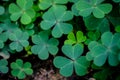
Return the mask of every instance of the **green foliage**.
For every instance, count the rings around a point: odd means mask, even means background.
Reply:
[[[114,35],[110,32],[105,32],[101,37],[101,42],[103,43],[99,43],[95,41],[91,42],[90,43],[88,46],[88,47],[90,51],[87,55],[88,55],[87,58],[91,60],[90,58],[93,58],[94,62],[95,65],[99,66],[103,66],[107,60],[108,58],[108,61],[109,65],[114,66],[118,65],[119,63],[118,57],[119,53],[119,49],[120,49],[118,45],[119,45],[120,34],[119,33],[115,33]]]
[[[35,32],[33,28],[34,28],[34,24],[30,24],[24,27],[26,28],[24,30],[30,35],[28,36],[32,36]]]
[[[87,33],[87,37],[88,37],[86,41],[85,40],[85,44],[89,44],[91,41],[95,41],[99,40],[100,36],[100,32],[96,31],[97,32],[90,31]]]
[[[120,0],[1,0],[0,11],[0,73],[1,71],[0,79],[4,79],[2,75],[5,73],[8,73],[4,76],[10,75],[10,71],[14,78],[21,79],[26,79],[27,75],[31,75],[33,73],[32,66],[29,61],[38,59],[35,57],[38,57],[41,61],[48,60],[52,61],[53,65],[60,70],[60,74],[66,77],[72,76],[72,74],[75,75],[84,77],[85,80],[87,76],[88,77],[93,77],[97,80],[120,80],[119,74],[120,74],[119,70],[120,58]],[[24,63],[23,64],[24,60],[28,62]],[[53,55],[50,58],[49,55]],[[8,69],[11,67],[13,69]],[[16,62],[12,61],[16,60]],[[32,65],[35,66],[37,65]]]
[[[8,62],[6,59],[0,59],[0,72],[5,73],[9,72],[8,71],[8,66],[7,68]]]
[[[44,10],[50,7],[55,8],[59,7],[61,4],[65,4],[69,1],[67,0],[38,0],[40,1],[39,6],[40,9],[43,10]]]
[[[120,26],[116,26],[118,27],[115,27],[115,31],[118,32],[120,32]]]
[[[89,66],[89,62],[86,60],[85,56],[82,56],[83,51],[83,47],[79,44],[76,44],[73,46],[69,44],[65,44],[64,46],[63,44],[62,51],[63,52],[65,56],[66,56],[68,57],[59,56],[55,57],[54,62],[55,67],[60,68],[60,73],[65,76],[67,77],[72,75],[74,71],[74,67],[75,69],[76,74],[82,76],[86,74],[87,72],[87,67]]]
[[[9,46],[11,48],[9,49],[16,50],[18,52],[19,52],[23,50],[23,47],[25,47],[29,45],[28,39],[29,37],[30,36],[26,33],[28,32],[22,32],[22,31],[18,29],[18,30],[13,31],[15,32],[10,33],[9,39],[12,41]]]
[[[49,38],[49,31],[41,31],[39,34],[35,35],[32,36],[32,42],[36,45],[33,45],[31,49],[32,53],[38,55],[39,58],[43,60],[47,59],[49,57],[49,53],[53,55],[56,55],[58,51],[58,47],[57,47],[59,43],[57,39],[53,38]]]
[[[65,40],[65,42],[63,43],[68,44],[75,44],[80,43],[80,44],[86,40],[86,36],[83,35],[83,32],[79,31],[77,31],[76,36],[75,36],[73,32],[69,33],[67,37],[69,39]]]
[[[9,59],[10,57],[10,55],[7,47],[4,47],[0,52],[0,56],[5,59]]]
[[[105,0],[79,0],[76,4],[77,9],[79,10],[79,14],[84,17],[86,17],[90,15],[92,12],[93,14],[96,18],[102,18],[106,15],[104,14],[108,14],[112,9],[112,5],[108,3],[101,3]]]
[[[35,16],[35,11],[32,9],[32,6],[33,6],[33,0],[18,0],[16,1],[17,4],[14,3],[12,3],[9,5],[9,11],[11,15],[10,17],[12,21],[17,21],[20,18],[20,20],[22,24],[29,24]],[[21,17],[21,18],[20,17]]]
[[[40,24],[42,29],[45,30],[47,30],[54,26],[53,30],[52,28],[52,33],[53,37],[54,37],[58,38],[62,36],[62,34],[67,34],[73,30],[71,29],[73,29],[71,24],[64,22],[70,20],[73,18],[73,15],[71,11],[66,11],[66,7],[62,6],[63,7],[57,7],[53,9],[53,8],[50,9],[45,13],[44,14],[42,18],[43,18],[43,20]]]
[[[109,22],[106,18],[100,18],[102,19],[95,18],[95,17],[91,15],[91,16],[86,17],[84,18],[85,26],[86,26],[88,30],[96,30],[101,32],[102,33],[108,31],[110,31],[110,27]]]
[[[27,76],[25,75],[32,75],[33,71],[31,68],[31,63],[27,62],[23,63],[23,60],[19,59],[17,59],[16,62],[12,62],[10,65],[12,69],[11,74],[16,77],[18,77],[18,79],[23,79]]]
[[[4,31],[3,33],[3,29],[1,27],[0,29],[0,48],[3,48],[4,46],[4,42],[8,41],[7,40],[7,35]]]
[[[0,15],[3,15],[5,11],[4,7],[2,6],[0,6]]]
[[[119,3],[120,1],[120,0],[113,0],[114,2]]]

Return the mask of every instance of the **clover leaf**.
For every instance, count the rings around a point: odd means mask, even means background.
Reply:
[[[94,64],[98,66],[103,66],[108,59],[108,61],[109,65],[114,66],[118,65],[119,63],[118,54],[119,56],[119,49],[118,45],[120,41],[120,33],[115,33],[114,35],[110,32],[105,32],[101,37],[101,42],[103,43],[101,43],[94,41],[89,43],[88,47],[90,51],[87,53],[87,57],[90,59],[92,56],[93,58]]]
[[[59,56],[55,57],[53,62],[55,66],[55,67],[60,68],[60,74],[62,74],[62,75],[67,77],[72,75],[73,71],[74,73],[74,69],[75,67],[75,71],[77,75],[82,76],[86,74],[87,73],[87,69],[89,65],[89,61],[86,60],[85,56],[82,56],[83,51],[83,47],[79,44],[76,44],[73,46],[69,44],[65,44],[64,46],[63,44],[62,51],[67,57]]]
[[[84,20],[85,26],[86,26],[88,30],[96,30],[101,32],[102,33],[107,32],[105,31],[110,31],[110,27],[109,22],[107,19],[108,18],[99,18],[101,19],[95,18],[95,17],[91,15],[92,16],[85,17]]]
[[[0,59],[0,72],[5,73],[9,72],[8,71],[8,66],[7,68],[8,62],[6,59]]]
[[[88,37],[86,41],[85,40],[85,44],[88,44],[92,41],[98,41],[100,37],[100,32],[96,31],[95,32],[91,31],[90,30],[87,34],[87,38]]]
[[[11,14],[10,18],[11,18],[12,21],[17,21],[20,18],[20,20],[22,24],[29,24],[35,16],[35,11],[32,9],[32,5],[33,5],[33,0],[18,0],[16,1],[17,4],[14,3],[12,3],[9,5],[9,13]],[[21,17],[21,18],[20,17]]]
[[[23,60],[19,59],[17,59],[16,62],[12,62],[10,65],[11,69],[12,69],[11,74],[16,77],[18,77],[18,79],[23,79],[27,76],[25,75],[32,75],[33,71],[31,68],[31,64],[32,63],[28,62],[23,63]]]
[[[114,2],[119,3],[120,1],[120,0],[113,0]]]
[[[86,17],[92,14],[91,13],[93,13],[94,16],[97,18],[103,18],[105,16],[105,14],[108,14],[112,10],[112,5],[108,3],[102,3],[104,0],[80,0],[76,3],[76,7],[79,10],[79,14],[84,17]],[[102,4],[101,3],[102,3]]]
[[[25,31],[30,35],[28,36],[32,36],[35,32],[33,28],[34,28],[34,24],[30,24],[26,26],[25,25],[24,31]]]
[[[120,32],[120,25],[118,26],[116,26],[115,29],[116,32]]]
[[[65,4],[69,1],[67,0],[38,0],[40,1],[39,6],[39,7],[41,10],[45,10],[52,6],[53,7],[57,7],[61,5],[61,4]]]
[[[112,75],[113,71],[112,72],[109,68],[105,69],[107,68],[104,68],[94,74],[93,77],[98,80],[107,80],[107,77],[111,77],[109,76]]]
[[[57,39],[53,38],[49,38],[49,31],[43,31],[41,32],[37,35],[33,35],[32,37],[32,41],[35,45],[34,44],[31,48],[32,53],[38,55],[39,58],[43,60],[47,59],[49,57],[49,53],[53,55],[56,55],[58,51],[58,47],[57,47],[59,43]]]
[[[16,29],[14,32],[10,33],[9,39],[12,41],[9,46],[11,50],[17,50],[15,51],[19,52],[23,50],[23,47],[25,47],[29,45],[29,44],[28,40],[29,36],[27,32],[24,32],[19,29]]]
[[[2,6],[0,6],[0,15],[3,15],[5,11],[5,8]]]
[[[0,28],[0,48],[3,48],[4,46],[4,42],[6,42],[8,38],[7,34],[4,32],[2,28]]]
[[[75,44],[80,43],[80,44],[86,40],[86,36],[83,35],[83,32],[79,31],[77,31],[76,36],[75,36],[73,32],[69,33],[67,37],[69,39],[65,40],[65,42],[63,43],[68,44]]]
[[[73,28],[71,24],[65,22],[72,19],[73,17],[73,15],[71,11],[66,11],[66,8],[64,7],[58,7],[54,9],[53,8],[48,10],[45,14],[44,12],[42,19],[43,17],[43,21],[40,23],[40,27],[44,30],[47,30],[53,27],[52,31],[52,35],[57,38],[61,37],[63,33],[64,34],[67,34],[72,31]]]
[[[10,56],[9,52],[8,47],[4,46],[6,47],[2,48],[2,50],[0,52],[0,56],[4,58],[2,59],[6,59],[10,58]]]

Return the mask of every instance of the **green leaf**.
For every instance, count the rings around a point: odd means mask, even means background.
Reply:
[[[82,76],[88,73],[87,67],[88,68],[89,67],[89,63],[86,59],[85,56],[81,56],[80,58],[76,59],[76,62],[74,62],[75,70],[76,74],[80,76]]]
[[[89,45],[88,44],[92,41],[96,41],[99,40],[100,36],[100,32],[97,31],[93,32],[95,31],[90,31],[87,33],[87,37],[88,37],[86,41],[85,40],[85,44]]]
[[[21,18],[21,23],[26,24],[28,24],[32,21],[30,16],[25,13],[24,13],[22,17]]]
[[[69,33],[67,37],[69,39],[65,40],[64,44],[65,43],[66,44],[78,44],[76,43],[82,44],[82,41],[83,43],[86,39],[86,36],[83,35],[83,32],[79,31],[77,31],[76,36],[75,36],[73,32]]]
[[[0,59],[0,72],[5,73],[7,73],[9,69],[8,70],[7,64],[8,66],[8,61],[5,59]]]
[[[0,15],[3,15],[5,12],[5,10],[3,6],[0,6]]]
[[[91,1],[85,0],[80,0],[76,3],[76,7],[79,11],[79,14],[84,17],[86,17],[92,14],[91,13],[93,13],[93,15],[97,18],[102,18],[106,15],[104,14],[108,14],[112,9],[112,5],[108,3],[106,3],[100,4],[105,0],[93,0],[95,1],[89,0]]]
[[[120,35],[119,33],[114,34],[114,35],[110,32],[105,32],[103,35],[102,33],[101,40],[102,43],[100,43],[93,41],[95,42],[90,42],[89,46],[88,44],[90,52],[90,53],[87,54],[90,54],[91,53],[92,56],[94,61],[94,64],[98,66],[103,66],[107,60],[108,58],[108,61],[109,65],[114,66],[118,65],[119,64],[118,55],[119,47],[118,46]]]
[[[75,44],[76,43],[76,39],[74,33],[72,32],[70,32],[67,37],[69,39],[65,40],[65,42],[63,43],[68,44]]]
[[[19,59],[17,59],[16,62],[12,62],[10,65],[10,66],[12,69],[11,73],[14,77],[18,77],[18,79],[23,79],[27,76],[25,75],[32,75],[33,71],[31,68],[31,64],[28,62],[23,63],[23,60]]]
[[[9,6],[9,13],[12,15],[10,17],[12,21],[17,21],[20,17],[20,21],[22,24],[26,24],[25,25],[30,23],[35,16],[35,12],[32,8],[33,2],[33,0],[17,0],[16,3],[18,4],[11,3]]]
[[[55,67],[60,68],[60,73],[65,76],[68,77],[66,76],[71,76],[73,72],[73,62],[69,59],[59,56],[54,59],[54,63]]]
[[[119,3],[120,1],[120,0],[111,0],[117,3]]]
[[[34,28],[34,24],[30,24],[24,27],[26,28],[24,30],[30,35],[28,36],[32,36],[35,32],[36,31],[32,28]]]
[[[59,38],[60,37],[64,34],[67,34],[72,31],[73,28],[71,24],[67,23],[64,22],[70,20],[73,18],[73,15],[71,11],[66,11],[66,8],[64,7],[58,7],[54,9],[52,8],[48,10],[48,11],[44,13],[42,19],[43,17],[43,21],[40,23],[40,27],[45,30],[47,30],[53,27],[52,32],[53,37]]]
[[[23,50],[23,47],[25,47],[29,45],[29,44],[28,40],[29,36],[26,32],[22,32],[22,31],[18,29],[19,30],[17,30],[10,34],[9,39],[13,42],[9,43],[11,44],[9,45],[12,50],[15,50],[19,52]]]
[[[111,76],[113,72],[108,68],[107,69],[105,68],[97,72],[93,75],[95,79],[102,80],[106,80],[109,76],[110,78],[110,74]]]
[[[10,53],[9,55],[8,49],[9,48],[5,47],[1,50],[0,55],[0,56],[4,58],[5,59],[6,59],[10,58]]]
[[[120,32],[120,25],[118,26],[116,26],[115,29],[116,32]]]
[[[74,60],[80,56],[82,55],[83,51],[83,47],[79,44],[77,44],[73,46],[68,44],[67,46],[67,44],[62,47],[62,52],[68,57]]]
[[[52,6],[52,7],[55,6],[63,4],[65,4],[69,1],[67,0],[38,0],[40,1],[39,6],[39,7],[41,10],[45,10]]]
[[[66,56],[68,57],[59,56],[55,57],[53,62],[55,66],[55,67],[60,68],[60,74],[64,75],[62,76],[68,77],[72,75],[74,71],[73,71],[75,67],[75,70],[76,74],[82,76],[86,74],[87,72],[87,68],[89,65],[89,63],[84,56],[81,56],[83,52],[83,48],[80,44],[76,44],[73,46],[69,44],[66,44],[62,46],[62,51],[65,55]]]
[[[49,57],[49,53],[53,55],[56,55],[58,51],[58,47],[57,47],[59,43],[57,39],[53,38],[50,38],[49,40],[49,35],[48,31],[41,31],[38,35],[34,35],[32,36],[32,40],[35,45],[34,44],[31,48],[31,52],[32,50],[33,54],[37,54],[40,59],[44,60],[48,58]]]
[[[85,26],[86,26],[88,30],[96,30],[101,32],[102,33],[107,32],[105,31],[110,31],[110,27],[109,22],[106,18],[99,19],[94,17],[95,16],[90,15],[92,16],[85,17],[84,20]]]

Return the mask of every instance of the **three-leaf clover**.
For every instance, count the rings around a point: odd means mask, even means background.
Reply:
[[[20,20],[22,24],[29,24],[35,16],[35,11],[32,9],[32,6],[33,6],[33,0],[18,0],[16,1],[17,4],[14,3],[12,3],[9,5],[9,13],[11,14],[10,18],[11,18],[12,21],[17,21],[20,18]],[[21,17],[21,18],[20,17]]]
[[[62,4],[65,4],[69,1],[67,0],[38,0],[40,1],[39,6],[40,9],[44,10],[52,6],[53,7],[57,7],[61,5]],[[63,6],[64,5],[62,5],[62,6]]]
[[[53,38],[49,38],[49,33],[50,35],[49,31],[43,31],[41,32],[37,35],[33,35],[32,37],[32,41],[35,45],[34,44],[31,48],[31,50],[33,54],[37,54],[40,59],[44,60],[48,58],[49,57],[49,53],[53,55],[56,55],[58,51],[58,47],[57,47],[59,43],[57,39]]]
[[[9,72],[8,71],[8,66],[7,68],[8,62],[6,59],[0,59],[0,72],[5,73]]]
[[[97,18],[102,18],[106,15],[104,14],[108,14],[112,9],[112,5],[108,3],[106,3],[100,4],[105,0],[80,0],[76,3],[76,7],[79,11],[79,14],[84,17],[86,17],[92,14],[91,13],[93,13],[93,15]]]
[[[86,36],[83,35],[83,32],[79,31],[77,31],[76,36],[75,36],[73,32],[69,33],[67,37],[69,39],[65,40],[65,44],[75,44],[80,43],[80,44],[86,40]]]
[[[19,52],[23,50],[23,47],[25,47],[29,45],[29,44],[28,40],[29,36],[27,32],[24,32],[19,29],[17,29],[11,33],[10,34],[9,39],[12,41],[9,46],[11,50],[17,50],[15,51]]]
[[[120,34],[119,33],[115,33],[114,35],[110,32],[105,32],[101,37],[101,42],[103,43],[101,43],[94,41],[90,42],[88,46],[88,47],[90,51],[88,52],[86,58],[87,56],[87,60],[93,60],[95,65],[99,66],[103,66],[107,60],[108,58],[108,62],[111,66],[115,66],[119,64],[119,60],[118,57],[119,53],[119,49],[118,45],[120,41]]]
[[[92,15],[91,15],[87,17],[85,17],[83,18],[85,25],[86,26],[88,30],[96,30],[101,32],[102,33],[107,32],[105,31],[110,31],[110,26],[109,22],[107,18],[96,18]]]
[[[18,77],[18,79],[23,79],[27,76],[25,75],[32,75],[33,71],[31,68],[31,64],[32,63],[28,62],[23,63],[23,60],[19,59],[17,59],[16,62],[12,62],[10,65],[11,69],[12,69],[11,74],[16,77]]]
[[[72,31],[73,28],[71,24],[65,22],[72,19],[73,17],[73,15],[71,11],[66,11],[66,7],[58,7],[56,8],[52,9],[54,8],[49,9],[45,14],[44,12],[42,19],[43,17],[43,20],[40,24],[41,28],[45,30],[47,30],[53,27],[52,31],[52,35],[57,38],[61,37],[63,33],[64,34],[67,34]]]
[[[74,72],[74,68],[76,73],[76,74],[80,76],[82,76],[86,74],[87,73],[87,69],[89,65],[89,61],[86,60],[85,56],[81,56],[83,52],[83,48],[80,44],[76,44],[73,46],[69,44],[65,44],[62,48],[62,52],[68,57],[58,56],[54,58],[54,62],[53,62],[55,66],[55,67],[60,68],[60,74],[62,74],[62,75],[67,77],[72,75],[72,73]]]

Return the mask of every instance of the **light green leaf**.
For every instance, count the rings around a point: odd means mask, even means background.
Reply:
[[[77,31],[75,36],[73,32],[69,33],[67,37],[69,39],[65,40],[65,42],[63,43],[68,44],[78,44],[76,43],[81,44],[82,44],[82,41],[83,43],[86,39],[86,36],[83,35],[83,32],[79,31]]]
[[[27,24],[28,24],[32,21],[30,16],[28,14],[24,13],[23,16],[22,16],[20,21],[22,22],[20,23]]]

